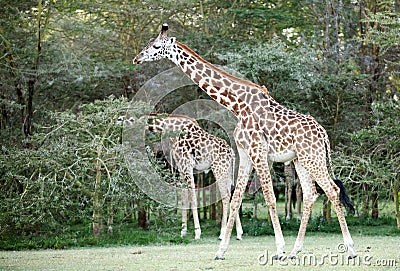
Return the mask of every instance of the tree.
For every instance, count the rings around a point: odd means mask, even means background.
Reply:
[[[399,226],[399,204],[398,200],[399,186],[399,180],[398,167],[400,163],[400,141],[398,137],[399,125],[400,105],[399,101],[393,100],[392,101],[376,103],[372,106],[373,112],[371,121],[376,124],[369,127],[353,133],[351,137],[352,144],[347,146],[343,147],[345,152],[339,156],[340,160],[341,176],[347,176],[347,182],[357,188],[366,184],[369,186],[370,190],[363,190],[357,189],[363,193],[360,198],[376,198],[372,210],[364,206],[362,211],[366,217],[371,210],[371,216],[376,219],[378,218],[377,198],[390,200],[391,197],[395,205],[396,218]]]
[[[103,231],[103,224],[107,217],[122,212],[123,207],[130,204],[131,199],[139,196],[143,197],[134,184],[128,171],[123,158],[121,140],[122,133],[120,125],[116,125],[117,118],[127,110],[129,103],[124,99],[111,98],[80,106],[78,113],[67,111],[59,113],[48,112],[53,121],[52,125],[39,128],[29,141],[32,149],[27,149],[23,152],[17,149],[2,155],[1,160],[6,162],[2,164],[0,170],[3,178],[1,189],[2,204],[1,208],[2,220],[2,229],[22,231],[29,227],[30,231],[36,231],[40,229],[63,231],[59,228],[66,224],[71,225],[78,222],[91,223],[94,236],[99,236]],[[138,107],[136,114],[143,114],[148,110],[144,107]],[[20,160],[9,159],[16,154]],[[139,163],[130,167],[143,167]]]

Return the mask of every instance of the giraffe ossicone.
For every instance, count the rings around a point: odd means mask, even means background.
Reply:
[[[253,166],[261,183],[264,198],[268,206],[275,234],[276,252],[277,258],[283,258],[285,244],[278,217],[270,172],[270,168],[273,162],[284,162],[293,161],[302,187],[304,205],[300,228],[292,251],[288,257],[294,258],[302,250],[306,228],[312,208],[317,198],[315,182],[322,188],[332,203],[337,215],[343,236],[344,244],[348,247],[349,259],[357,256],[351,236],[349,232],[340,199],[344,194],[330,176],[327,167],[327,159],[333,173],[332,164],[330,156],[330,143],[326,131],[313,117],[295,112],[281,105],[273,99],[266,88],[232,75],[206,61],[188,47],[172,37],[167,37],[167,29],[164,25],[157,38],[151,40],[143,50],[134,58],[133,63],[139,64],[145,61],[151,61],[167,58],[174,63],[205,92],[213,99],[234,113],[238,120],[234,135],[239,155],[239,168],[235,192],[232,198],[230,212],[226,230],[215,259],[223,259],[228,246],[234,221],[239,209],[248,179]]]

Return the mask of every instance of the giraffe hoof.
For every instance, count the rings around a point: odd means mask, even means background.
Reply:
[[[282,260],[286,257],[283,255],[278,256],[280,255],[278,255],[276,255],[271,258],[276,261],[277,260]]]
[[[236,240],[241,241],[243,239],[241,237],[237,237]]]
[[[297,255],[290,255],[289,254],[288,259],[293,260],[293,259],[297,259]]]
[[[225,260],[225,257],[223,256],[215,256],[214,260]]]

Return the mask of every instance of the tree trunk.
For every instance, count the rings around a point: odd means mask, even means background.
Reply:
[[[368,217],[369,209],[369,184],[362,184],[362,188],[365,193],[364,198],[362,203],[362,207],[361,214],[363,217]]]
[[[253,219],[257,219],[258,213],[258,204],[256,194],[252,195],[254,196],[253,202],[254,206],[253,213]]]
[[[362,57],[365,57],[361,61],[362,72],[368,76],[368,80],[366,80],[366,92],[364,97],[365,103],[365,107],[366,117],[364,118],[366,127],[370,126],[372,122],[371,118],[372,114],[371,112],[372,110],[371,106],[374,101],[374,97],[378,92],[380,88],[379,86],[379,82],[384,66],[381,59],[380,47],[373,43],[367,42],[369,41],[364,41],[361,45],[360,49]],[[371,34],[367,32],[370,31],[371,27],[374,28],[374,31],[379,31],[379,25],[374,22],[366,22],[362,19],[368,18],[371,14],[374,15],[379,11],[379,6],[378,1],[360,1],[359,19],[360,25],[360,33],[362,38]]]
[[[372,207],[371,215],[372,219],[376,220],[376,218],[377,220],[379,215],[378,206],[378,196],[377,192],[374,191],[371,195]]]
[[[101,236],[102,228],[102,223],[101,206],[102,208],[101,199],[101,193],[100,189],[101,185],[101,167],[99,159],[97,159],[95,163],[96,171],[96,176],[93,194],[92,201],[93,206],[92,223],[93,235],[97,237]],[[100,151],[98,148],[98,156]]]
[[[199,180],[201,184],[202,190],[202,205],[203,215],[203,219],[207,219],[207,206],[206,189],[205,190],[206,185],[205,181],[206,181],[205,175],[203,172],[200,176]]]
[[[138,226],[142,228],[143,229],[147,229],[147,214],[145,206],[143,206],[139,201],[137,205],[138,209],[138,217],[137,215],[138,222]]]
[[[301,221],[301,217],[302,217],[301,213],[302,201],[302,189],[300,183],[301,182],[297,182],[296,187],[296,194],[297,210],[297,220],[300,221]]]
[[[33,75],[28,81],[28,98],[26,106],[26,115],[23,126],[23,129],[25,137],[29,137],[32,133],[32,129],[33,109],[33,99],[35,87],[36,80],[36,76]]]
[[[210,214],[209,216],[211,220],[217,220],[217,210],[216,195],[217,191],[216,191],[215,178],[213,174],[211,174],[210,177],[210,188],[211,186],[210,193],[210,200],[212,204],[210,206]]]
[[[8,115],[7,111],[6,106],[4,103],[1,107],[1,111],[0,128],[0,134],[1,132],[5,127],[8,121]],[[1,95],[0,98],[3,100],[5,100],[5,96],[3,95]]]
[[[10,69],[10,73],[15,83],[14,82],[15,87],[15,91],[17,98],[17,103],[22,106],[21,107],[21,123],[24,123],[25,116],[24,115],[25,102],[24,97],[22,90],[22,84],[21,80],[20,75],[17,74],[18,67],[15,61],[14,62],[13,52],[9,43],[8,42],[4,42],[4,48],[5,52],[7,63]],[[8,116],[7,111],[4,104],[3,109],[4,107],[2,114],[2,128],[4,127],[8,120]],[[5,99],[7,98],[3,95],[2,95],[1,99]]]
[[[113,216],[109,216],[107,220],[107,233],[109,234],[113,234]]]
[[[392,189],[393,196],[395,208],[395,215],[397,224],[397,228],[400,229],[400,210],[399,199],[400,195],[399,186],[398,182],[396,186],[395,184]]]
[[[110,200],[108,200],[107,203],[107,217],[108,215],[107,222],[107,232],[108,234],[112,234],[113,232],[113,224],[114,220],[113,219],[115,211],[112,205],[112,201]]]
[[[328,198],[326,197],[325,196],[323,203],[323,218],[329,223],[331,223],[331,204]]]
[[[33,118],[33,99],[35,92],[35,85],[37,81],[38,74],[37,73],[39,67],[40,59],[42,48],[41,40],[42,36],[42,13],[43,11],[42,0],[39,0],[37,7],[37,23],[38,21],[37,36],[36,50],[35,52],[33,61],[32,74],[29,79],[27,85],[28,94],[26,107],[25,118],[23,126],[23,131],[26,138],[32,134]],[[46,28],[49,21],[50,13],[50,8],[48,7],[47,17],[44,23],[44,29]]]
[[[132,220],[132,221],[136,221],[137,217],[135,210],[134,212],[135,208],[135,201],[132,200],[132,204],[130,210],[129,210],[132,214],[133,215]]]

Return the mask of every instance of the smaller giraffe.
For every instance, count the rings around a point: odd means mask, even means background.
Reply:
[[[187,220],[188,198],[190,199],[191,207],[193,214],[195,229],[195,239],[200,239],[201,231],[197,207],[197,201],[193,174],[198,173],[212,171],[216,179],[222,200],[223,206],[223,211],[221,223],[221,231],[219,239],[222,239],[225,233],[227,223],[229,203],[233,184],[234,165],[235,155],[233,150],[226,141],[208,133],[200,127],[196,120],[186,116],[180,115],[150,114],[147,128],[150,132],[175,133],[180,133],[171,136],[170,154],[172,162],[172,166],[176,168],[188,189],[182,189],[182,222],[181,237],[187,235]],[[236,216],[236,223],[237,239],[241,240],[243,232],[239,216]],[[133,118],[124,120],[124,124],[132,124]],[[120,117],[119,122],[124,118]]]

